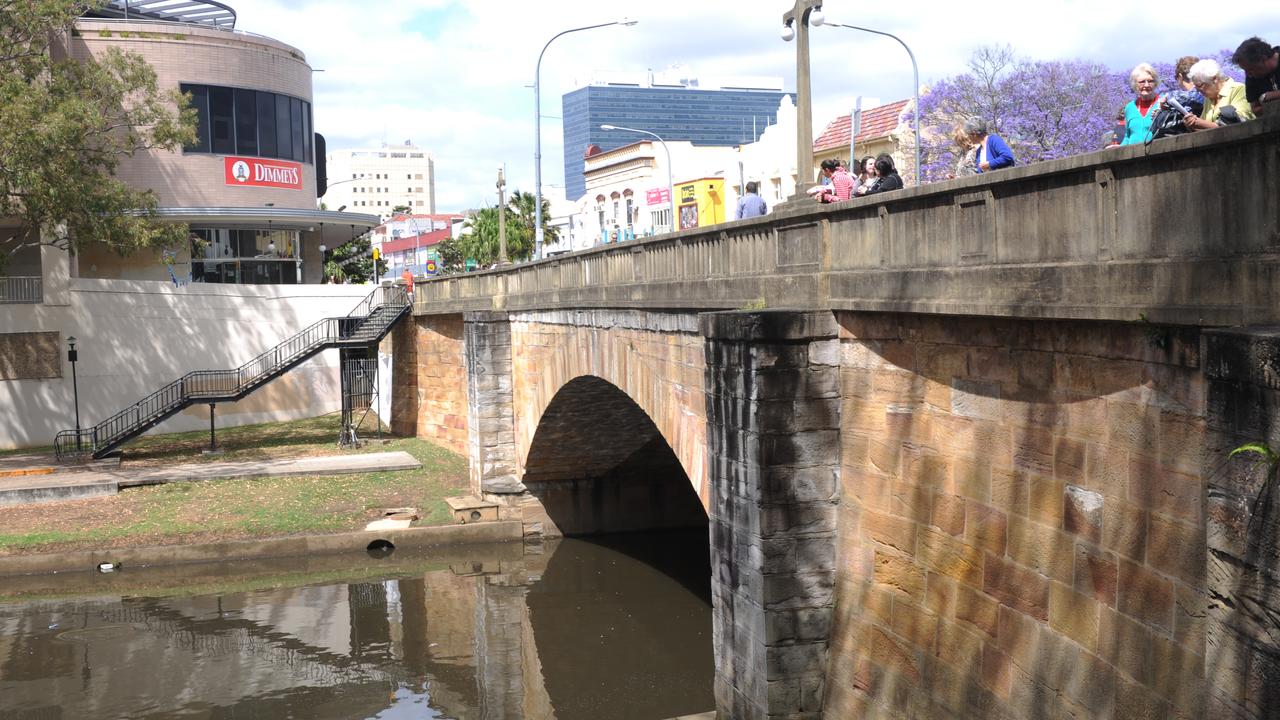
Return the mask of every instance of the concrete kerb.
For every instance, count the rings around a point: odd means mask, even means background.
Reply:
[[[388,542],[398,548],[418,548],[436,546],[503,543],[523,540],[523,530],[521,521],[499,521],[486,523],[411,528],[383,531],[359,531],[321,535],[294,536],[204,544],[93,550],[33,555],[0,557],[0,577],[92,570],[105,562],[124,568],[219,562],[238,560],[365,552],[371,543],[380,540]]]

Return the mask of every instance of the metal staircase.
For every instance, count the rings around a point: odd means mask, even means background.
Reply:
[[[194,371],[164,386],[120,412],[90,428],[60,431],[55,438],[55,453],[60,457],[89,455],[100,458],[190,405],[237,401],[325,349],[366,347],[381,340],[412,306],[404,287],[385,286],[377,288],[346,316],[322,319],[236,369]]]

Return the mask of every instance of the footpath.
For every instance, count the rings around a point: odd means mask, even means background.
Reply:
[[[254,461],[250,460],[218,461],[132,469],[121,468],[119,459],[109,459],[72,466],[59,464],[51,454],[26,454],[0,457],[0,506],[96,497],[116,494],[122,488],[178,482],[187,482],[233,478],[297,475],[331,475],[416,469],[422,466],[411,454],[401,451],[352,455],[340,455]]]

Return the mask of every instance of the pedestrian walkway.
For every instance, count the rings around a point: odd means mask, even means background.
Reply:
[[[33,454],[0,458],[0,506],[106,496],[115,494],[122,488],[169,483],[250,477],[301,475],[332,475],[417,469],[422,465],[411,455],[402,451],[391,452],[261,460],[242,460],[196,463],[132,469],[119,467],[119,461],[106,461],[71,467],[51,463],[52,456]]]

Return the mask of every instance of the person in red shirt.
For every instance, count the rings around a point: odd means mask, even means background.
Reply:
[[[406,267],[402,274],[402,278],[406,287],[406,291],[410,298],[413,298],[414,288],[414,277],[411,271]]]
[[[831,203],[851,199],[855,182],[853,178],[838,160],[832,159],[826,159],[821,164],[822,175],[830,180],[830,184],[824,187],[817,197],[818,201],[822,203]]]

